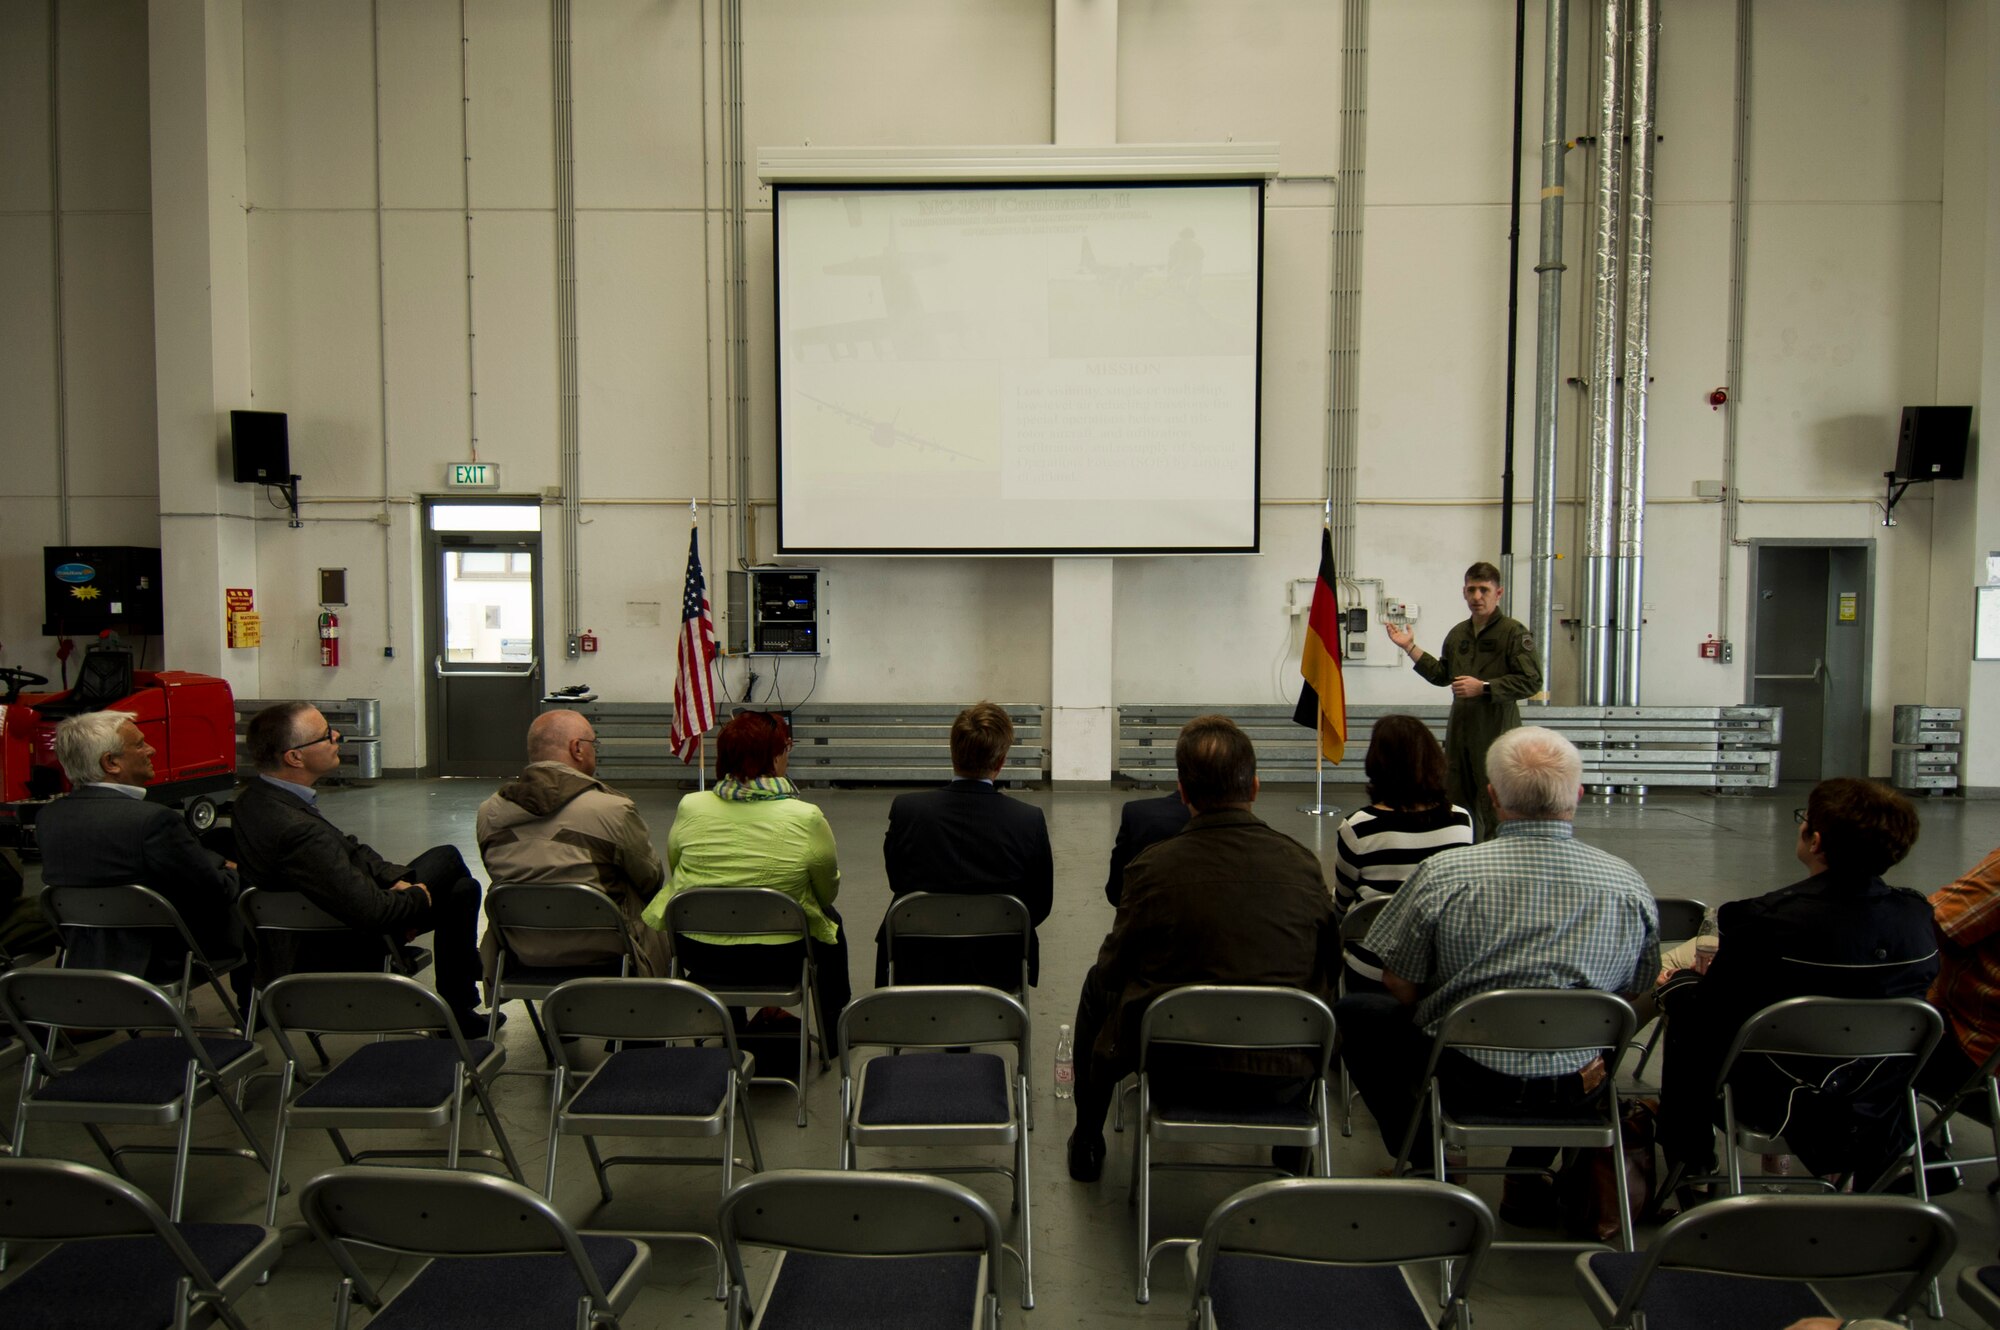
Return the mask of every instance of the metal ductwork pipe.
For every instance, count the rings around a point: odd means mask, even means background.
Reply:
[[[1659,0],[1632,0],[1629,118],[1630,143],[1624,307],[1625,326],[1619,463],[1618,574],[1616,626],[1616,677],[1611,701],[1624,706],[1640,705],[1646,462],[1647,387],[1649,352],[1649,307],[1652,248],[1653,176]]]
[[[1560,387],[1561,308],[1566,134],[1568,0],[1545,0],[1544,95],[1539,230],[1533,492],[1534,559],[1531,576],[1530,631],[1542,650],[1545,688],[1552,688],[1551,645],[1554,639],[1554,592],[1556,473]]]
[[[1620,366],[1621,193],[1626,0],[1605,0],[1602,17],[1602,49],[1599,63],[1595,247],[1592,273],[1589,377],[1590,423],[1586,460],[1587,472],[1582,658],[1583,705],[1602,706],[1609,702],[1612,667],[1611,636],[1615,578],[1615,499],[1617,480],[1618,377]]]

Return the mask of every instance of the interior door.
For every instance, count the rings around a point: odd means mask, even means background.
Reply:
[[[532,505],[435,505],[431,506],[428,538],[432,674],[431,732],[438,775],[502,777],[519,771],[525,760],[524,737],[543,691],[543,657],[539,507]]]
[[[1837,775],[1867,775],[1867,698],[1872,610],[1872,551],[1868,545],[1758,542],[1754,551],[1750,703],[1784,708],[1779,775],[1787,781],[1816,781]]]

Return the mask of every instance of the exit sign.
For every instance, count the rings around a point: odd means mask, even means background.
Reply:
[[[453,489],[497,489],[500,484],[498,465],[493,463],[459,463],[448,466],[446,474],[446,485]]]

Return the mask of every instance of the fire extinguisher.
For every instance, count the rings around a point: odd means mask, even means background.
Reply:
[[[337,614],[329,610],[321,612],[318,618],[318,634],[320,642],[320,664],[324,667],[334,667],[339,665],[339,622]]]

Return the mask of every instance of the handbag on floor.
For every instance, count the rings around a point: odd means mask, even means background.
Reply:
[[[1587,1149],[1573,1152],[1557,1173],[1557,1195],[1565,1227],[1575,1239],[1607,1242],[1615,1240],[1620,1230],[1616,1173],[1610,1149]],[[1651,1203],[1656,1183],[1655,1153],[1657,1100],[1626,1099],[1621,1106],[1621,1141],[1626,1160],[1626,1204],[1635,1224]]]

